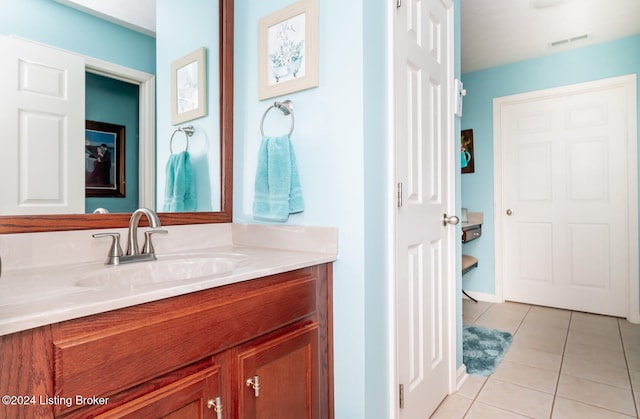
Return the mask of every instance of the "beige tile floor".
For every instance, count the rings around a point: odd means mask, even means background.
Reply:
[[[438,419],[477,418],[538,418],[571,419],[638,418],[640,410],[640,325],[631,324],[623,319],[515,303],[491,304],[463,299],[463,322],[508,331],[514,335],[513,343],[495,373],[489,377],[469,376],[459,391],[445,399],[432,417]]]

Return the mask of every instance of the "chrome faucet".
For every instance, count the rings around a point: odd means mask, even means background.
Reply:
[[[140,253],[138,243],[137,231],[141,217],[145,215],[151,228],[159,228],[161,225],[160,221],[156,213],[152,210],[142,207],[133,212],[129,222],[129,226],[127,242],[127,248],[126,255],[139,255]]]
[[[135,262],[156,260],[155,251],[151,239],[152,234],[167,234],[166,230],[158,229],[161,225],[158,215],[152,210],[144,207],[135,210],[130,218],[127,241],[127,252],[123,253],[120,243],[120,233],[100,233],[92,235],[94,238],[109,237],[113,239],[105,264],[110,265],[116,265]],[[151,228],[145,232],[145,239],[141,253],[139,249],[137,233],[140,221],[143,215],[145,215]]]

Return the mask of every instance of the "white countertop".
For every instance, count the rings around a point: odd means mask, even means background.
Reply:
[[[162,252],[156,247],[159,262],[144,262],[114,266],[104,265],[104,257],[92,261],[44,266],[21,266],[4,272],[0,278],[0,336],[49,324],[220,286],[230,284],[333,261],[337,259],[337,230],[326,228],[232,225],[230,233],[221,235],[232,238],[232,243],[210,246],[200,240],[204,247],[186,249],[182,246],[175,246],[174,251]],[[158,263],[175,255],[188,255],[205,253],[216,255],[233,254],[242,259],[232,271],[197,278],[138,285],[106,286],[77,286],[77,282],[95,273],[103,274],[107,272],[115,278],[131,269],[139,269],[142,265]],[[188,226],[167,227],[178,241],[190,236],[192,232]],[[107,241],[103,246],[106,255]],[[222,226],[213,228],[218,232]],[[214,243],[222,240],[209,240]],[[22,234],[19,240],[25,240]]]

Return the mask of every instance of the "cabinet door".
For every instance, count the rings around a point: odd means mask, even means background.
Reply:
[[[136,418],[191,419],[224,417],[221,410],[219,366],[214,366],[191,375],[138,398],[96,417],[99,418]],[[220,415],[216,416],[217,410],[220,410]]]
[[[238,354],[239,368],[239,396],[238,405],[239,417],[245,419],[290,419],[319,418],[318,323],[311,323],[269,340],[260,340],[241,349]]]

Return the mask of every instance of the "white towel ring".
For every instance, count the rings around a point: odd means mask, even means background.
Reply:
[[[285,116],[287,115],[291,115],[291,125],[290,130],[288,135],[290,136],[294,129],[295,120],[293,110],[293,103],[289,100],[282,102],[276,102],[267,109],[263,115],[260,126],[260,131],[262,136],[264,136],[264,132],[263,127],[265,118],[267,114],[272,108],[276,108],[281,110]]]
[[[183,132],[185,135],[186,143],[185,150],[183,151],[188,151],[189,143],[189,137],[193,136],[194,131],[194,127],[191,125],[183,127],[181,127],[177,128],[173,133],[170,139],[170,153],[173,154],[172,145],[173,139],[176,133],[179,132]]]

